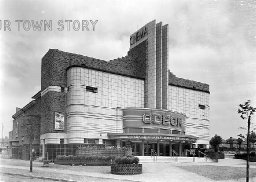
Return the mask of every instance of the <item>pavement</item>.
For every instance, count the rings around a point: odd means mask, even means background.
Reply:
[[[8,177],[16,176],[17,178],[21,177],[29,179],[29,180],[24,179],[24,181],[41,181],[39,180],[48,181],[67,181],[71,182],[78,181],[98,181],[96,182],[105,181],[143,181],[148,182],[152,181],[157,182],[165,181],[180,182],[196,182],[200,181],[205,182],[213,182],[214,180],[207,178],[180,168],[177,166],[182,165],[207,165],[220,166],[241,167],[245,167],[245,161],[241,160],[233,159],[225,159],[221,160],[217,163],[211,162],[204,163],[180,162],[169,162],[165,163],[151,162],[143,163],[143,173],[139,175],[115,175],[110,173],[110,166],[67,166],[52,164],[48,167],[42,167],[42,163],[38,162],[33,162],[33,171],[31,174],[29,171],[29,161],[18,160],[10,159],[0,159],[0,181],[7,181]],[[256,170],[256,165],[252,164],[250,167]],[[256,178],[255,177],[250,180],[256,182]],[[231,182],[232,180],[227,180],[224,182]],[[244,179],[240,179],[239,181],[244,181]]]

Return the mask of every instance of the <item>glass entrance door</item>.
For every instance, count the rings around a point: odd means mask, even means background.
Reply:
[[[170,154],[169,148],[169,144],[165,143],[159,143],[159,149],[157,149],[157,143],[145,143],[144,151],[144,155],[147,156],[157,155],[158,150],[159,152],[159,156],[169,156]]]
[[[162,156],[169,156],[169,144],[165,143],[160,143],[159,146],[160,147],[159,151],[159,155]]]
[[[150,156],[154,154],[152,153],[157,151],[157,144],[155,143],[145,143],[144,154],[146,156]]]

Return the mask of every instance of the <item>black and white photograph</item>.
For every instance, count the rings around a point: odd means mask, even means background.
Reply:
[[[256,4],[256,0],[80,0],[73,1],[68,0],[0,0],[0,161],[0,182],[51,182],[55,181],[74,182],[139,182],[256,182]]]

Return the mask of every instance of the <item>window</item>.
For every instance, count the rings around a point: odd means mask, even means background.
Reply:
[[[144,128],[144,133],[158,133],[158,129],[157,129],[151,128],[153,129],[149,128]]]
[[[95,142],[96,144],[95,139],[88,139],[88,144],[95,144]]]
[[[89,144],[99,144],[99,140],[97,139],[90,139],[84,138],[84,143]]]
[[[64,139],[62,139],[64,138],[60,139],[60,144],[63,145],[64,143]]]
[[[172,130],[172,134],[180,134],[180,131],[176,130]]]
[[[64,92],[65,91],[65,87],[61,87],[61,92]]]
[[[166,129],[160,129],[160,133],[165,134],[170,134],[170,130]]]
[[[126,131],[129,131],[125,133],[142,133],[142,128],[126,128],[125,127]]]
[[[98,93],[98,88],[96,87],[86,86],[86,91],[94,93]]]
[[[207,106],[199,104],[199,108],[204,110],[206,107]]]

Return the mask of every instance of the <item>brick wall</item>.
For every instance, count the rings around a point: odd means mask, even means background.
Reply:
[[[34,137],[34,143],[39,143],[40,135],[40,129],[41,109],[41,100],[40,98],[36,99],[38,100],[32,101],[33,102],[29,108],[20,110],[20,114],[18,116],[14,116],[13,127],[13,137],[14,139],[18,139],[20,144],[29,144],[30,134]],[[18,138],[16,138],[16,136],[15,131],[18,130]]]
[[[70,60],[69,55],[55,49],[50,49],[42,59],[41,70],[41,92],[49,86],[59,86],[63,88],[67,86],[67,80],[66,69],[70,64]],[[64,92],[53,92],[51,91],[42,96],[41,100],[41,127],[40,134],[51,133],[55,133],[62,132],[64,131],[54,131],[54,113],[59,112],[65,115],[66,97]]]
[[[64,52],[60,51],[59,51],[56,49],[50,49],[42,59],[41,70],[41,91],[42,91],[49,86],[60,86],[65,87],[66,85],[66,69],[69,65],[70,59],[68,54],[64,54]]]
[[[146,71],[147,53],[147,41],[144,41],[137,46],[136,47],[129,50],[128,55],[129,56],[131,61],[130,61],[129,65],[131,69],[132,71],[133,69],[133,74],[140,78],[144,78],[145,80],[146,75]]]
[[[145,108],[148,104],[148,86],[147,88],[148,82],[147,84],[148,80],[146,79],[145,78],[147,77],[147,70],[146,72],[148,66],[147,62],[148,56],[148,41],[146,40],[144,41],[135,47],[129,50],[128,55],[135,61],[133,62],[137,65],[133,65],[138,68],[137,74],[139,75],[145,79],[144,85],[144,106]]]
[[[35,100],[32,101],[20,110],[16,112],[13,116],[13,130],[14,131],[10,132],[12,140],[18,140],[18,146],[10,146],[11,150],[15,150],[16,147],[16,154],[12,157],[14,157],[22,159],[29,159],[29,144],[31,139],[33,142],[33,146],[37,146],[37,149],[39,153],[40,135],[40,130],[41,108],[41,101],[40,97]],[[15,151],[12,151],[13,155]],[[16,132],[17,130],[17,134],[16,136]]]
[[[64,131],[62,131],[54,130],[54,116],[55,112],[57,112],[65,114],[66,100],[66,94],[63,92],[49,92],[42,96],[42,103],[41,107],[42,111],[41,116],[41,128],[40,133],[43,134],[48,133],[52,133],[65,132],[66,128],[66,126]],[[65,119],[66,121],[66,116]]]
[[[207,84],[194,81],[186,79],[176,77],[173,73],[169,72],[169,85],[170,85],[186,88],[193,90],[201,91],[209,93],[210,92],[209,89],[209,85]]]

